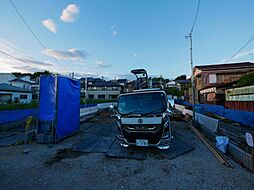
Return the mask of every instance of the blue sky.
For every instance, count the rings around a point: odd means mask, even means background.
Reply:
[[[134,68],[146,68],[149,75],[162,75],[167,78],[173,78],[181,74],[190,74],[189,53],[189,42],[184,36],[189,33],[196,11],[198,0],[84,0],[80,1],[56,0],[13,0],[15,5],[33,30],[47,48],[46,50],[41,47],[24,25],[8,0],[2,0],[0,8],[0,50],[10,54],[26,62],[21,62],[0,53],[0,72],[27,71],[32,72],[38,70],[46,69],[64,74],[73,71],[78,76],[92,75],[113,78],[129,77],[130,70]],[[253,35],[254,29],[253,21],[254,17],[254,0],[201,0],[199,15],[193,35],[194,64],[199,65],[224,63],[226,59],[232,55]],[[253,52],[253,42],[242,51],[233,61],[250,61],[251,57],[249,52]]]

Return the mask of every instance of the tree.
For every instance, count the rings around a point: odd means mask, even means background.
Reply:
[[[187,76],[185,75],[181,75],[177,77],[176,76],[175,80],[186,80],[187,78]]]
[[[165,92],[167,95],[171,95],[175,96],[180,97],[184,95],[184,91],[182,90],[176,89],[178,88],[167,88],[166,87]]]
[[[237,86],[241,87],[244,86],[254,85],[254,72],[250,72],[252,73],[249,73],[240,78],[237,82]]]
[[[50,75],[51,73],[47,70],[46,70],[42,72],[37,72],[33,73],[33,74],[32,78],[36,78],[41,76],[42,75]]]
[[[34,72],[33,74],[31,73],[27,73],[15,72],[11,73],[13,74],[18,78],[20,78],[26,76],[30,76],[32,80],[33,79],[37,79],[36,78],[41,76],[42,75],[50,75],[51,74],[48,70],[44,70],[46,71]]]

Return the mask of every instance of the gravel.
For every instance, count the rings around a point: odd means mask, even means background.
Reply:
[[[178,121],[173,123],[176,131],[175,135],[185,139],[195,146],[195,150],[171,160],[165,159],[158,159],[151,157],[145,160],[123,159],[110,158],[100,153],[89,153],[70,155],[72,151],[63,152],[63,149],[69,150],[73,143],[81,139],[83,134],[81,133],[66,139],[53,147],[49,147],[46,145],[34,144],[30,145],[31,151],[27,154],[23,153],[24,146],[20,145],[12,147],[0,147],[0,189],[92,189],[188,189],[254,189],[254,176],[251,172],[232,160],[229,161],[234,165],[234,168],[229,168],[220,164],[210,151],[206,147],[186,126],[184,122]],[[51,160],[56,158],[56,154],[61,159]],[[101,119],[99,123],[103,124],[105,122]],[[89,124],[82,124],[84,126]]]

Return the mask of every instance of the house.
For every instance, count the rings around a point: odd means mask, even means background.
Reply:
[[[86,77],[84,77],[80,79],[81,88],[84,88],[85,89],[87,84],[87,86],[93,84],[97,82],[99,82],[106,81],[100,78]]]
[[[33,84],[36,82],[32,81],[25,80],[22,78],[15,78],[17,79],[10,80],[9,83],[13,86],[14,86],[26,89],[31,90],[32,83]]]
[[[164,85],[164,88],[173,88],[180,89],[180,84],[177,82],[173,80],[170,81]]]
[[[35,82],[35,83],[31,85],[32,97],[33,100],[38,100],[39,96],[39,85],[40,87],[39,82]]]
[[[122,93],[126,92],[127,88],[127,86],[128,80],[126,79],[117,79],[116,82],[121,85],[121,93]]]
[[[191,84],[191,80],[189,79],[185,79],[187,80],[175,80],[175,82],[179,84],[180,88],[178,89],[182,90],[185,90],[189,88]]]
[[[16,76],[11,73],[0,73],[0,84],[3,83],[9,84],[9,81],[16,79]]]
[[[109,99],[116,100],[121,91],[121,86],[119,83],[110,81],[98,81],[91,84],[87,84],[87,89],[86,89],[82,87],[81,90],[81,98],[96,99]]]
[[[7,84],[24,89],[28,90],[32,90],[32,95],[33,99],[38,99],[39,91],[39,82],[31,79],[32,78],[28,75],[19,74],[21,75],[15,75],[11,73],[0,73],[0,84],[2,83]]]
[[[136,80],[131,80],[133,81],[129,81],[126,85],[126,91],[124,92],[133,92],[133,91],[136,87],[136,82],[137,84]]]
[[[249,72],[254,71],[254,63],[248,62],[241,62],[239,63],[219,64],[199,66],[195,66],[194,69],[194,77],[196,88],[198,92],[199,98],[199,102],[201,99],[201,103],[221,104],[223,105],[224,104],[222,98],[224,97],[225,100],[225,92],[224,85],[233,83]]]
[[[245,111],[254,112],[254,83],[253,85],[240,87],[236,87],[230,88],[225,90],[225,95],[226,99],[225,103],[225,107],[231,109],[240,110]]]
[[[13,102],[26,103],[30,103],[32,99],[32,92],[31,90],[18,87],[10,85],[11,84],[1,83],[0,86],[0,103],[8,103]]]

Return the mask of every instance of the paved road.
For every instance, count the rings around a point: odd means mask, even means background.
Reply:
[[[57,150],[71,147],[73,143],[81,139],[84,134],[81,133],[65,140],[50,148],[48,146],[35,144],[31,145],[32,151],[28,154],[23,154],[23,145],[12,147],[0,148],[0,189],[83,189],[254,189],[254,175],[235,162],[231,161],[236,168],[231,169],[221,165],[194,134],[190,130],[186,128],[184,122],[172,122],[176,130],[176,135],[180,136],[188,141],[195,146],[195,150],[172,160],[150,157],[145,160],[121,159],[110,158],[100,153],[75,154],[71,152],[64,152],[56,157]],[[110,125],[112,120],[103,118],[95,118],[82,125],[82,129],[95,123],[98,125]]]

